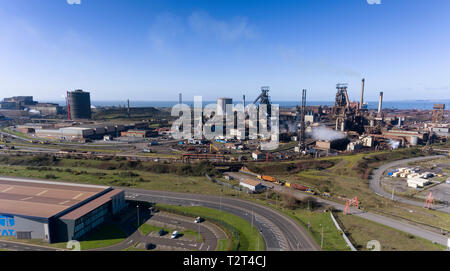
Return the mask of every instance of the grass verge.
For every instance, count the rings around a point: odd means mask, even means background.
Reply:
[[[445,249],[443,246],[433,243],[429,241],[392,228],[352,215],[345,215],[341,213],[337,213],[336,218],[344,231],[357,249],[360,250],[369,250],[367,247],[367,243],[372,240],[376,240],[380,243],[382,251],[441,251]]]
[[[239,217],[229,213],[208,208],[195,206],[194,207],[174,206],[161,204],[157,204],[157,207],[161,209],[189,216],[195,217],[199,216],[212,221],[217,222],[222,225],[226,225],[233,228],[237,235],[233,236],[233,248],[242,251],[265,251],[265,245],[264,240],[258,230],[245,220]]]

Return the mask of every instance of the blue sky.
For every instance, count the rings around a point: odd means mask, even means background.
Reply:
[[[300,100],[300,89],[307,88],[309,100],[334,100],[335,83],[344,82],[349,83],[349,95],[352,100],[359,100],[361,78],[366,77],[366,100],[376,101],[379,91],[384,91],[386,100],[421,99],[450,99],[450,0],[382,0],[380,5],[369,5],[366,0],[283,0],[279,1],[259,0],[177,0],[81,0],[81,4],[68,5],[67,0],[0,0],[0,98],[16,95],[32,95],[41,100],[61,100],[65,91],[79,88],[91,91],[93,100],[178,100],[178,92],[183,92],[185,100],[193,100],[193,95],[200,95],[210,101],[220,96],[227,96],[240,100],[244,92],[250,100],[257,96],[261,86],[271,86],[272,99],[278,101]]]

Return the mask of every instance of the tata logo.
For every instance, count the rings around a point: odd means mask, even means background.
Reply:
[[[0,236],[15,236],[16,234],[15,230],[13,228],[15,225],[15,221],[13,217],[9,216],[0,216]]]

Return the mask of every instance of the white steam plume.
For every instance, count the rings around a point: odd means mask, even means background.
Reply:
[[[342,139],[346,137],[346,135],[345,134],[331,129],[324,126],[318,126],[320,127],[316,127],[312,128],[311,137],[316,140],[333,141],[333,140]]]

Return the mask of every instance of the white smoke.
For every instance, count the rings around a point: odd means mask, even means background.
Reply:
[[[400,145],[400,143],[401,142],[397,141],[391,139],[390,138],[389,143],[392,149],[398,149]]]
[[[40,114],[40,112],[36,110],[30,109],[32,110],[27,111],[31,114],[36,114],[36,115]]]
[[[336,131],[324,126],[318,126],[320,127],[316,127],[312,128],[312,132],[310,134],[312,138],[316,140],[331,141],[345,138],[346,136],[345,134],[338,131]]]

